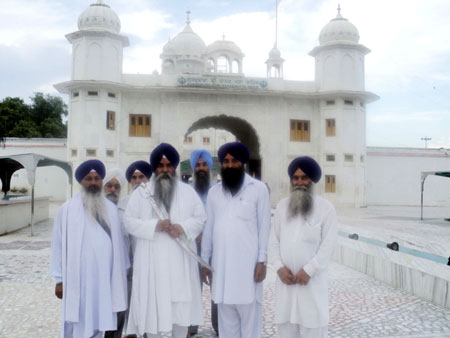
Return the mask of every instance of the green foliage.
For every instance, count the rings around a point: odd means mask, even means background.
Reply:
[[[31,98],[32,104],[27,106],[22,99],[8,97],[0,102],[0,144],[7,137],[13,137],[30,138],[34,137],[55,138],[65,138],[67,134],[67,125],[63,123],[63,117],[68,115],[67,106],[60,97],[39,93],[35,93]]]

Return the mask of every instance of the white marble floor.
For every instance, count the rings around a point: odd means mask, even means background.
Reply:
[[[450,310],[436,306],[429,302],[390,287],[352,269],[333,263],[330,268],[330,337],[450,337]],[[60,304],[53,293],[54,283],[49,274],[49,259],[52,222],[39,223],[35,229],[36,236],[30,237],[27,229],[0,237],[0,337],[58,337],[60,324]],[[406,208],[378,208],[372,209],[338,210],[342,229],[349,230],[355,229],[368,234],[388,239],[399,237],[406,233],[410,235],[409,240],[419,246],[427,247],[434,243],[441,244],[443,249],[446,245],[443,236],[449,236],[450,225],[440,224],[439,217],[431,218],[427,223],[409,219],[404,222],[397,217],[413,217],[413,210]],[[265,285],[263,311],[263,337],[276,337],[273,308],[275,272],[270,268]],[[208,288],[204,288],[203,298],[204,302],[205,324],[200,327],[198,337],[214,337],[210,322],[209,292]],[[449,251],[438,251],[445,254]]]

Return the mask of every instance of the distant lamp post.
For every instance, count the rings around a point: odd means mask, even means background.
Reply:
[[[424,136],[426,137],[421,138],[422,141],[425,141],[425,148],[427,148],[427,142],[433,139],[428,137]]]

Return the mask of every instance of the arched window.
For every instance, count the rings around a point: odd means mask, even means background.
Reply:
[[[229,71],[229,63],[228,59],[224,56],[220,56],[217,60],[217,72],[224,73],[228,73]]]
[[[232,65],[231,72],[234,73],[239,73],[239,62],[236,60],[235,59],[232,63]]]
[[[210,58],[209,58],[207,62],[207,71],[209,72],[213,72],[217,71],[215,69],[215,63],[214,59]]]
[[[272,65],[271,69],[270,70],[270,77],[273,78],[277,78],[281,77],[280,70],[280,66],[278,65]]]

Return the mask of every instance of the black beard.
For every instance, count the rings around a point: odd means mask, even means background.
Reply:
[[[154,192],[156,200],[160,205],[163,204],[169,214],[170,210],[171,202],[173,197],[175,185],[176,181],[175,176],[168,173],[162,173],[157,175],[155,179],[155,188]]]
[[[288,211],[290,217],[294,217],[300,214],[306,217],[310,212],[312,208],[313,204],[313,200],[312,193],[313,187],[312,183],[307,186],[292,186],[291,188],[292,192],[289,201],[289,207]]]
[[[194,172],[194,188],[198,193],[203,195],[204,194],[208,192],[210,185],[210,175],[209,171],[202,170],[200,171]]]
[[[225,189],[230,190],[228,191],[234,192],[238,191],[242,184],[244,180],[245,174],[244,166],[243,165],[239,168],[226,168],[226,169],[222,167],[221,170],[222,183]]]

